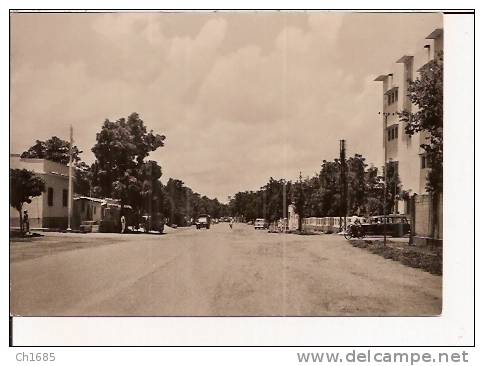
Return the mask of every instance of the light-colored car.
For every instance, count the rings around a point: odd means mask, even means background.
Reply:
[[[256,229],[264,229],[268,228],[268,224],[266,220],[262,218],[259,218],[255,220],[254,227]]]

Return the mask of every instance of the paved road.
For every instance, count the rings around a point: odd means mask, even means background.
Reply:
[[[49,234],[33,243],[12,243],[11,276],[11,311],[17,315],[80,315],[222,316],[256,316],[400,315],[440,315],[441,304],[442,278],[417,269],[411,268],[351,246],[344,238],[334,235],[303,236],[268,233],[243,224],[236,224],[231,231],[227,224],[217,224],[209,230],[180,229],[161,236],[104,234]]]

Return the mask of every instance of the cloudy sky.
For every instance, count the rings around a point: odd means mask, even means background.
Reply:
[[[137,111],[149,129],[167,136],[166,145],[150,155],[163,167],[163,182],[169,177],[179,178],[196,191],[226,202],[227,196],[241,190],[259,189],[270,177],[295,179],[301,171],[304,176],[315,174],[323,159],[332,159],[338,155],[339,139],[347,139],[350,153],[360,153],[377,166],[382,163],[381,122],[377,114],[381,107],[381,85],[373,81],[374,77],[389,70],[393,62],[443,22],[440,14],[286,13],[268,12],[220,13],[196,13],[36,14],[15,14],[11,16],[11,152],[19,153],[31,146],[36,139],[46,139],[54,135],[67,139],[70,123],[74,126],[76,144],[84,151],[81,158],[90,163],[94,158],[90,150],[95,142],[95,136],[105,118],[113,120]]]

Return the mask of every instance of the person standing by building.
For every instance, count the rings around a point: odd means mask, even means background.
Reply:
[[[28,211],[26,210],[24,210],[23,220],[23,226],[25,234],[30,234],[30,229],[29,220]]]
[[[121,215],[121,220],[120,218],[121,226],[121,233],[125,233],[126,227],[126,219],[124,215]]]

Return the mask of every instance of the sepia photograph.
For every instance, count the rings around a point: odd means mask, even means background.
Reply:
[[[158,11],[54,12],[10,11],[10,227],[10,313],[11,317],[437,317],[443,312],[444,212],[444,18],[441,12],[264,11]]]

